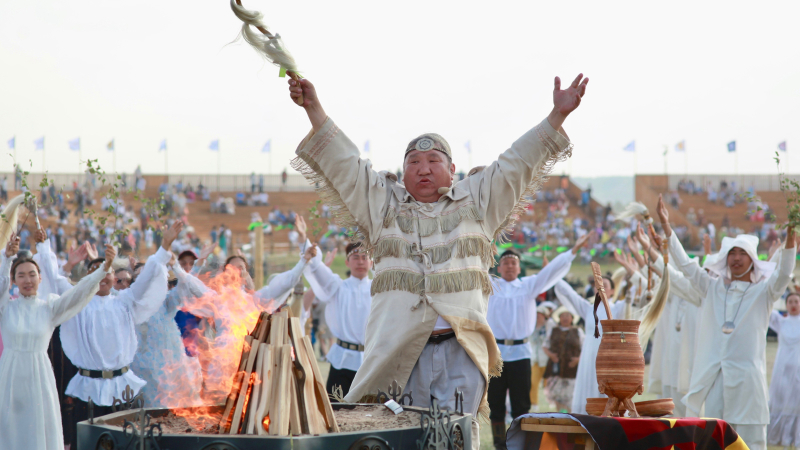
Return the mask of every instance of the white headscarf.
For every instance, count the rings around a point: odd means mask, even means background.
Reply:
[[[709,255],[704,264],[705,268],[728,281],[734,280],[727,264],[727,256],[731,249],[738,247],[745,251],[751,259],[753,263],[753,271],[750,276],[750,281],[756,283],[765,279],[769,278],[776,268],[776,263],[758,260],[757,249],[759,239],[752,235],[744,234],[736,236],[736,238],[725,237],[722,241],[720,250],[717,254]]]

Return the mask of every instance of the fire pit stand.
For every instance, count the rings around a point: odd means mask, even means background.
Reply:
[[[461,450],[471,448],[471,415],[440,408],[436,400],[429,408],[403,406],[404,411],[420,414],[420,425],[404,428],[367,430],[316,435],[287,436],[221,435],[193,433],[181,434],[163,433],[161,425],[152,420],[170,413],[170,409],[146,408],[124,410],[78,423],[78,450],[308,450],[338,449],[351,450],[403,450],[407,449],[430,450]],[[376,404],[361,404],[333,403],[334,411],[362,406],[376,406]]]

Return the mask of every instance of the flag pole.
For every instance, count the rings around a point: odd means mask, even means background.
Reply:
[[[168,178],[169,174],[168,167],[168,147],[167,149],[165,145],[164,153],[165,153],[164,159],[165,165],[165,174]]]
[[[43,173],[43,176],[46,171],[45,166],[46,168],[46,163],[45,159],[46,149],[44,139],[43,137],[42,156],[42,175]]]
[[[112,169],[115,176],[116,176],[117,173],[116,168],[116,152],[115,145],[112,145],[112,154],[113,152],[112,159]]]
[[[217,184],[218,192],[221,192],[220,176],[221,170],[221,158],[220,156],[221,150],[219,147],[219,141],[217,141],[217,156],[218,154],[217,163]]]
[[[664,147],[664,151],[663,155],[664,159],[664,174],[667,175],[668,175],[668,156],[667,158],[668,151],[668,147],[666,144]]]

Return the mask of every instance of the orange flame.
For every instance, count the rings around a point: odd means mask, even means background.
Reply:
[[[206,326],[206,321],[201,321],[200,327],[191,331],[197,344],[191,348],[196,352],[202,368],[202,389],[200,395],[206,408],[193,408],[194,391],[178,375],[177,367],[166,367],[159,381],[161,385],[159,395],[162,400],[168,400],[166,404],[188,406],[172,410],[175,414],[185,418],[194,429],[200,430],[219,423],[221,418],[220,408],[213,408],[214,405],[224,405],[229,394],[244,350],[250,350],[243,338],[253,329],[262,309],[271,312],[275,305],[271,299],[267,305],[244,289],[241,274],[232,266],[228,266],[226,270],[213,277],[202,277],[202,281],[211,289],[200,298],[186,298],[181,308],[198,316],[206,318],[211,327]]]
[[[269,432],[270,418],[268,413],[264,418],[262,422],[263,427],[265,431]]]

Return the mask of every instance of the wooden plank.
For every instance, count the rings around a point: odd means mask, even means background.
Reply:
[[[275,362],[275,356],[278,351],[276,346],[265,344],[261,345],[266,347],[262,364],[262,373],[264,374],[263,387],[256,415],[256,434],[261,435],[267,435],[268,431],[264,429],[263,422],[264,418],[269,414],[269,405],[271,396],[271,392]]]
[[[579,426],[558,425],[554,425],[530,424],[521,423],[520,426],[523,431],[531,431],[555,433],[589,434],[583,427]]]
[[[243,350],[238,370],[234,377],[234,381],[231,388],[231,391],[226,401],[226,408],[221,418],[219,430],[219,434],[228,434],[232,420],[231,415],[236,404],[242,380],[242,376],[249,356],[249,349],[247,348],[252,342],[252,336],[245,336],[245,342],[247,344]]]
[[[247,392],[252,386],[253,381],[251,375],[257,357],[260,344],[259,340],[253,340],[251,349],[250,349],[241,384],[232,421],[231,423],[230,434],[239,434],[239,429],[242,422],[242,417],[244,405],[247,398]]]
[[[298,395],[298,389],[297,379],[294,375],[294,370],[291,370],[290,381],[290,388],[287,394],[290,401],[290,424],[289,431],[291,435],[300,435],[304,434],[302,425]]]
[[[309,434],[323,434],[327,433],[327,427],[323,415],[325,409],[320,409],[316,399],[314,380],[314,375],[309,356],[305,346],[303,335],[299,318],[293,318],[289,319],[292,343],[295,349],[297,360],[303,369],[305,376],[301,387],[304,417],[301,416],[301,421],[306,423]]]
[[[270,426],[269,435],[288,436],[289,430],[291,411],[291,399],[289,395],[291,386],[291,346],[287,344],[280,347],[280,358],[276,369],[278,374],[273,374],[274,379],[272,397],[270,404]]]
[[[245,413],[245,421],[244,434],[255,434],[256,411],[258,407],[264,379],[262,370],[264,354],[266,349],[266,344],[261,343],[258,348],[258,353],[253,371],[257,375],[253,385],[250,398],[248,402],[247,409]]]
[[[303,339],[307,354],[311,356],[310,360],[312,369],[314,376],[315,389],[318,406],[324,412],[324,416],[327,426],[329,432],[338,433],[339,429],[326,389],[326,387],[322,380],[321,374],[313,351],[313,347],[311,343],[310,337],[306,335]]]

